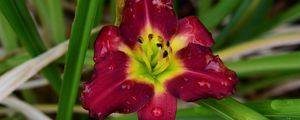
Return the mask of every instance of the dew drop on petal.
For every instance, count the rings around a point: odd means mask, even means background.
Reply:
[[[151,112],[154,117],[161,117],[163,114],[163,110],[160,108],[154,107],[156,108],[153,108]]]
[[[127,108],[126,107],[123,111],[123,112],[128,113],[131,111]]]
[[[98,115],[96,116],[101,117],[102,113],[100,112],[96,114]]]
[[[114,70],[114,66],[112,65],[111,65],[107,68],[110,70]]]
[[[221,85],[225,87],[229,85],[228,84],[226,81],[223,81],[222,80]]]
[[[209,88],[211,87],[211,84],[207,82],[199,81],[201,82],[197,82],[200,87],[204,87]]]
[[[184,81],[188,81],[189,79],[188,78],[184,78]]]
[[[131,97],[135,102],[137,100],[136,97],[132,96]]]
[[[130,105],[130,102],[128,101],[126,101],[126,104]]]
[[[130,81],[125,81],[121,86],[122,89],[124,90],[128,90],[132,89],[132,88],[134,85],[134,83]]]

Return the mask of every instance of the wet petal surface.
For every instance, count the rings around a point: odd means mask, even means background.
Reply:
[[[84,108],[90,111],[89,112],[90,116],[102,119],[106,117],[110,114],[114,112],[126,113],[135,112],[139,110],[147,104],[151,99],[154,93],[152,85],[147,84],[128,79],[127,71],[129,63],[129,57],[124,53],[118,50],[115,46],[118,46],[119,42],[109,41],[105,41],[104,38],[109,39],[115,40],[114,38],[104,37],[103,36],[108,36],[110,31],[112,35],[116,33],[111,32],[109,28],[102,30],[102,35],[97,39],[95,47],[95,56],[94,61],[95,61],[95,65],[93,73],[92,80],[84,85],[81,98],[82,103]],[[107,51],[100,54],[96,53],[102,51],[103,47],[107,47]],[[109,32],[104,32],[107,30]]]
[[[211,34],[205,27],[198,19],[197,17],[193,16],[189,16],[179,20],[179,26],[177,32],[173,38],[172,37],[171,45],[174,49],[174,51],[177,51],[185,47],[190,43],[198,44],[209,48],[214,44],[214,41]]]
[[[224,66],[223,62],[217,57],[219,56],[214,56],[209,48],[203,47],[203,46],[191,43],[185,48],[184,48],[177,53],[177,55],[184,63],[186,69],[184,74],[178,76],[170,80],[168,80],[167,85],[168,90],[175,96],[180,98],[186,101],[194,101],[203,98],[208,98],[210,97],[220,99],[227,96],[231,95],[237,82],[237,77],[235,73]]]
[[[96,61],[108,53],[108,52],[113,51],[117,51],[118,49],[118,48],[122,42],[121,40],[122,40],[120,36],[118,27],[110,25],[108,26],[104,26],[99,33],[96,42],[95,40],[94,49],[94,60]]]
[[[138,112],[138,116],[139,120],[174,120],[176,115],[177,102],[176,98],[169,94],[170,93],[164,92],[166,93],[162,93],[159,95],[155,95],[149,104],[147,105]]]
[[[138,37],[148,28],[145,27],[150,27],[151,31],[155,31],[162,35],[163,36],[165,40],[169,40],[176,31],[177,25],[177,19],[175,13],[173,9],[173,1],[171,0],[126,0],[125,5],[123,12],[122,21],[120,25],[120,28],[121,34],[126,44],[132,48],[133,48],[138,41]]]

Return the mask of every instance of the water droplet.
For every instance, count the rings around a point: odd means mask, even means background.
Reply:
[[[127,108],[126,108],[122,111],[125,113],[129,113],[131,111]]]
[[[128,101],[126,101],[126,104],[130,105],[130,102]]]
[[[233,78],[232,77],[228,77],[229,80],[233,80]]]
[[[94,57],[93,59],[94,61],[98,61],[98,57]]]
[[[153,108],[151,112],[154,117],[161,117],[163,114],[163,110],[160,108],[156,108],[158,107],[154,108]]]
[[[179,88],[183,89],[185,87],[182,86]]]
[[[210,83],[201,81],[199,83],[198,81],[198,85],[201,87],[211,88],[209,87],[211,87]]]
[[[114,66],[112,65],[111,65],[107,68],[110,70],[114,70]]]
[[[213,70],[217,72],[221,72],[222,70],[222,68],[221,68],[219,63],[216,61],[211,61],[206,67],[205,69],[208,70]]]
[[[226,81],[223,81],[222,80],[221,85],[225,87],[229,85],[228,84]]]
[[[188,81],[189,79],[188,78],[184,78],[184,81]]]
[[[98,115],[96,116],[101,117],[102,113],[100,112],[96,114]]]
[[[136,101],[137,100],[136,97],[132,96],[131,97],[132,99]]]
[[[216,99],[221,99],[225,96],[221,95],[218,95],[217,94]]]
[[[132,88],[134,85],[134,83],[130,81],[125,81],[121,86],[122,89],[124,90],[128,90],[132,89]]]
[[[89,93],[91,90],[91,88],[87,85],[84,90],[83,93]]]

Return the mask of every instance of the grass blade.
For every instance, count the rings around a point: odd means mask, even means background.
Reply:
[[[251,40],[248,42],[242,43],[223,50],[218,52],[217,54],[224,60],[227,60],[239,58],[244,55],[250,54],[250,53],[261,50],[265,50],[270,49],[274,47],[287,46],[291,45],[300,44],[300,38],[299,40],[300,34],[299,32],[295,32],[293,33],[288,33],[263,37],[252,40]]]
[[[241,1],[239,0],[231,0],[229,1],[225,0],[221,0],[216,6],[212,8],[206,13],[205,13],[199,17],[203,23],[207,28],[207,29],[211,31],[212,30],[223,20],[225,16],[226,16],[230,13],[239,5]]]
[[[91,38],[91,30],[94,24],[94,19],[97,12],[97,5],[98,7],[100,1],[98,0],[79,0],[78,5],[76,9],[75,18],[72,28],[70,43],[68,51],[65,69],[64,74],[62,87],[59,99],[59,105],[58,112],[56,118],[58,120],[70,120],[72,119],[72,115],[73,107],[77,98],[77,94],[84,60],[85,55],[89,41]]]
[[[37,9],[37,11],[42,22],[42,23],[46,28],[49,34],[48,36],[52,39],[55,44],[59,43],[65,40],[65,29],[63,13],[62,5],[60,0],[33,0],[34,3]]]
[[[300,63],[299,65],[300,57],[300,52],[291,52],[291,53],[276,55],[261,57],[259,57],[247,60],[242,60],[235,62],[226,63],[227,66],[235,71],[236,71],[239,76],[243,76],[251,74],[255,74],[263,72],[269,72],[291,70],[299,70],[300,68]]]
[[[103,20],[102,22],[103,18],[104,11],[103,13],[105,1],[104,0],[100,0],[100,4],[99,2],[97,13],[99,14],[96,14],[93,27],[101,26],[99,25],[102,24]],[[94,43],[98,34],[93,34],[92,39],[91,39],[89,44],[89,48],[94,48]]]
[[[212,5],[213,1],[211,0],[197,0],[197,6],[198,4],[197,9],[197,16],[201,18],[206,17],[202,15],[206,14],[205,13],[209,12],[210,9]]]
[[[255,37],[258,35],[255,35],[256,32],[259,27],[258,23],[259,24],[262,23],[268,14],[272,7],[273,0],[260,0],[256,8],[251,16],[250,18],[249,16],[249,21],[237,32],[239,33],[233,33],[232,32],[233,36],[230,41],[228,41],[225,45],[225,47],[228,46],[240,43]]]
[[[10,69],[11,69],[20,64],[30,59],[30,55],[27,53],[20,53],[20,54],[13,56],[5,60],[1,61],[0,62],[0,74],[1,74],[5,72]]]
[[[264,21],[257,30],[259,31],[256,31],[256,34],[259,35],[273,28],[278,26],[279,25],[290,22],[297,20],[300,16],[300,3],[297,4],[290,7],[292,8],[290,8],[276,16],[275,16]]]
[[[177,110],[176,120],[225,120],[223,119],[232,120],[267,120],[269,119],[265,117],[255,111],[240,103],[232,98],[226,98],[222,100],[209,99],[203,100],[201,100],[195,103],[202,105],[203,107],[190,108]],[[133,114],[129,115],[116,117],[112,117],[108,120],[137,120],[137,116],[136,114]],[[220,116],[216,116],[217,113]]]
[[[62,43],[56,47],[51,49],[44,53],[22,64],[6,73],[0,77],[0,85],[1,83],[0,90],[0,101],[6,97],[10,94],[22,84],[30,78],[36,74],[42,69],[50,63],[62,56],[66,51],[68,43],[68,41],[63,43]]]
[[[17,98],[9,96],[10,97],[5,98],[1,103],[11,108],[24,114],[28,119],[33,120],[51,120],[51,119],[40,111],[28,104],[22,101]]]
[[[211,99],[201,100],[195,103],[202,105],[207,108],[215,112],[219,115],[228,120],[267,120],[269,119],[265,117],[253,110],[245,106],[232,98],[224,98],[226,99],[219,100]]]
[[[249,18],[251,17],[259,3],[259,0],[244,0],[241,4],[237,10],[237,11],[233,16],[230,21],[226,26],[221,32],[219,36],[216,39],[216,43],[214,46],[214,48],[219,49],[224,46],[222,45],[228,41],[226,40],[230,40],[229,38],[231,37],[233,33],[236,33],[241,30],[250,19]]]
[[[116,22],[116,6],[117,8],[116,4],[116,0],[112,0],[108,1],[110,2],[110,13],[109,11],[110,15],[110,21],[111,19],[110,23],[113,24]]]
[[[294,80],[295,78],[299,78],[300,76],[298,71],[286,71],[282,72],[271,72],[275,75],[268,76],[266,77],[253,80],[252,80],[248,83],[242,83],[242,82],[237,86],[237,90],[236,92],[237,94],[243,96],[241,95],[246,95],[252,93],[253,93],[258,90],[264,88],[268,88],[268,87],[281,84],[290,80]]]
[[[300,99],[287,99],[283,100],[277,99],[279,100],[272,100],[262,101],[250,102],[246,104],[248,106],[252,108],[257,110],[259,112],[266,115],[267,116],[282,116],[289,117],[296,116],[300,117]]]
[[[8,22],[1,12],[0,10],[0,39],[3,47],[6,52],[12,51],[13,50],[18,47],[17,41],[17,37],[15,33],[12,29],[8,23]]]
[[[35,26],[26,6],[24,0],[0,0],[1,7],[0,8],[1,11],[6,18],[13,29],[20,39],[21,42],[23,46],[31,55],[32,56],[37,56],[47,50],[46,49],[45,46],[44,46]],[[50,64],[42,70],[43,75],[47,78],[55,91],[58,92],[61,84],[61,80],[59,71],[57,69],[54,65]]]

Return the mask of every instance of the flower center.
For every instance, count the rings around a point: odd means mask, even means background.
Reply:
[[[138,39],[139,44],[137,48],[137,57],[140,62],[144,63],[148,70],[148,72],[152,74],[153,75],[157,75],[162,72],[169,66],[170,62],[170,57],[172,53],[172,49],[171,49],[169,41],[163,40],[163,38],[161,36],[154,34],[151,33],[145,36],[140,36]]]
[[[132,49],[125,45],[120,45],[120,50],[127,54],[130,58],[130,62],[129,62],[127,71],[128,75],[128,79],[149,84],[154,85],[155,92],[159,93],[163,93],[165,90],[164,83],[168,80],[183,73],[184,73],[184,68],[182,63],[173,53],[170,43],[166,40],[162,39],[164,38],[158,34],[151,32],[146,31],[138,39],[138,44]]]

